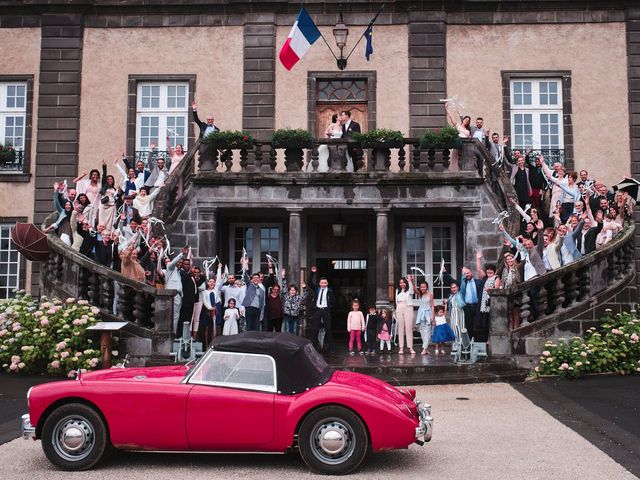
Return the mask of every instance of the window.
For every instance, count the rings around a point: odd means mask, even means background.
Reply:
[[[149,151],[151,143],[155,143],[160,151],[165,150],[167,136],[173,148],[180,143],[186,151],[188,147],[188,130],[189,86],[188,82],[167,83],[161,82],[139,82],[137,86],[136,137],[136,151]]]
[[[276,379],[275,362],[273,358],[267,355],[250,354],[210,350],[198,365],[188,382],[191,383],[266,391],[271,393],[276,391]]]
[[[0,299],[7,299],[14,296],[13,292],[21,287],[23,281],[21,269],[23,260],[21,255],[16,249],[10,237],[11,228],[13,228],[14,224],[0,224]]]
[[[230,250],[232,254],[234,268],[234,272],[239,273],[243,269],[240,260],[244,248],[249,259],[249,273],[260,271],[268,274],[268,263],[267,254],[272,257],[282,266],[280,259],[282,258],[282,252],[281,229],[280,225],[266,224],[259,223],[242,225],[235,224],[231,226],[232,235]]]
[[[422,270],[426,275],[426,279],[434,296],[434,300],[441,300],[448,297],[449,287],[441,284],[433,285],[439,274],[443,258],[446,271],[454,276],[457,270],[456,261],[455,224],[449,223],[408,223],[403,225],[402,275],[414,274],[415,278],[415,289],[425,277],[416,268]]]
[[[564,162],[563,114],[562,84],[560,79],[533,79],[517,78],[510,81],[511,109],[511,130],[512,148],[523,151],[529,147],[545,156],[550,163],[557,161]]]
[[[367,82],[363,79],[354,80],[350,79],[335,79],[331,80],[319,80],[317,85],[318,97],[318,101],[331,101],[340,102],[357,101],[361,102],[367,100]]]

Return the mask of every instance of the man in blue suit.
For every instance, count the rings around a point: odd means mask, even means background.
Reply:
[[[474,278],[472,270],[464,266],[462,269],[462,275],[459,282],[455,280],[452,276],[445,272],[443,279],[445,286],[455,281],[460,287],[460,293],[465,303],[463,308],[465,316],[465,325],[470,337],[482,341],[486,341],[485,336],[487,332],[476,330],[476,324],[479,317],[480,302],[486,277],[482,280]],[[482,336],[483,338],[478,338],[478,336]]]

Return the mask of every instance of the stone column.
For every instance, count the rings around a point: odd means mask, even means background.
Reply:
[[[463,217],[463,225],[464,251],[463,266],[468,267],[475,271],[476,260],[475,257],[475,249],[485,247],[477,242],[478,226],[478,217],[480,213],[480,206],[470,206],[468,207],[462,207]],[[457,278],[457,271],[456,274],[452,273],[453,277]]]
[[[376,305],[389,305],[389,299],[388,284],[389,280],[389,243],[388,218],[389,208],[376,208],[376,276]]]
[[[209,260],[218,254],[217,243],[217,207],[206,206],[197,208],[197,257],[203,260]]]
[[[289,228],[288,247],[287,270],[287,280],[289,284],[292,283],[299,285],[300,278],[301,234],[301,216],[302,208],[297,207],[287,208],[289,215]]]

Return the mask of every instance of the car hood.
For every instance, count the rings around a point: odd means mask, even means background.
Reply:
[[[176,384],[181,382],[185,375],[187,368],[183,365],[171,365],[173,366],[129,368],[116,368],[100,370],[86,373],[81,376],[82,383],[86,383],[98,381],[109,381],[169,383]]]
[[[408,404],[413,406],[414,402],[412,400],[396,388],[383,381],[370,376],[358,373],[345,371],[336,371],[332,377],[329,383],[351,387],[355,388],[360,391],[376,397],[391,404],[398,405]]]

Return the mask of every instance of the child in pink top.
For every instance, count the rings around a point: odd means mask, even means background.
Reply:
[[[365,328],[365,322],[363,314],[359,309],[360,304],[358,300],[354,300],[352,303],[352,311],[348,313],[347,324],[347,329],[349,333],[349,349],[350,355],[354,355],[353,347],[354,339],[357,343],[357,347],[360,354],[363,355],[361,340],[361,333]]]

